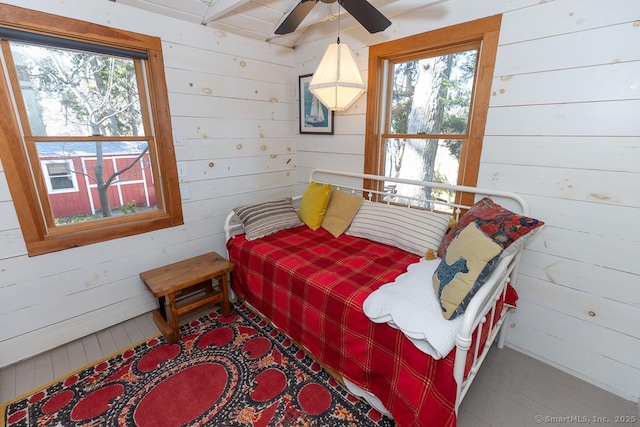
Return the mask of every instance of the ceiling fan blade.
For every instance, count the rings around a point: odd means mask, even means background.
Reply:
[[[301,0],[290,13],[275,31],[275,34],[279,34],[281,35],[290,33],[294,31],[304,19],[315,5],[318,0]]]
[[[392,23],[388,19],[366,0],[339,0],[341,5],[363,26],[371,33],[383,31]]]

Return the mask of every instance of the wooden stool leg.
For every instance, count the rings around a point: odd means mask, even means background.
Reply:
[[[165,321],[169,320],[168,319],[166,311],[166,305],[167,301],[165,296],[163,296],[158,298],[158,308],[159,312]]]
[[[229,296],[228,287],[229,285],[227,277],[227,273],[223,274],[221,278],[222,298],[222,312],[224,316],[229,315],[230,311]]]
[[[180,337],[177,309],[176,305],[175,294],[173,293],[168,294],[169,308],[169,314],[168,312],[169,320],[169,325],[171,329],[172,333],[171,334],[171,338],[167,340],[171,343],[176,342]]]

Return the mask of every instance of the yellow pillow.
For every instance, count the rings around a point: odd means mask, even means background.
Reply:
[[[326,230],[335,237],[339,237],[349,226],[364,200],[361,196],[351,195],[341,191],[336,190],[333,193],[328,207],[322,223],[322,228]]]
[[[321,226],[324,217],[330,200],[332,195],[332,189],[330,184],[320,184],[313,181],[307,188],[302,198],[298,213],[299,218],[310,228],[315,231]]]

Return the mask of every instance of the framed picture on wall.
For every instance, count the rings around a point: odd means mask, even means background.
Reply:
[[[299,104],[300,134],[333,134],[334,112],[330,110],[324,105],[309,91],[308,87],[313,74],[309,74],[299,76]]]

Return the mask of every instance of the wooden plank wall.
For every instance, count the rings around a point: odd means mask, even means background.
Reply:
[[[485,138],[479,184],[523,193],[531,203],[533,213],[548,225],[527,248],[517,281],[521,299],[509,329],[508,345],[634,401],[640,398],[640,271],[634,256],[640,252],[640,235],[633,221],[639,216],[640,130],[639,111],[640,3],[635,0],[551,0],[448,0],[396,17],[388,31],[371,35],[359,27],[343,28],[342,41],[350,45],[365,78],[369,45],[504,12],[494,85]],[[366,95],[346,112],[335,115],[335,135],[297,135],[297,75],[313,73],[327,45],[335,41],[334,24],[310,30],[294,51],[100,0],[4,0],[11,4],[162,36],[178,160],[182,171],[185,226],[28,259],[4,176],[0,165],[0,367],[152,309],[155,304],[138,278],[138,272],[210,250],[223,251],[222,223],[224,215],[236,205],[292,194],[305,188],[310,168],[327,167],[362,172]]]
[[[295,182],[296,80],[293,50],[269,44],[103,0],[11,0],[6,3],[162,37],[170,105],[175,136],[177,161],[184,172],[181,184],[185,222],[183,226],[31,258],[27,256],[5,177],[0,165],[0,367],[92,333],[153,309],[156,303],[139,278],[140,272],[212,250],[225,252],[223,222],[227,213],[236,205],[290,195]]]
[[[633,0],[606,2],[595,0],[531,0],[473,1],[458,0],[436,4],[397,18],[385,33],[370,35],[357,28],[342,32],[341,39],[352,47],[363,76],[367,76],[367,46],[496,13],[504,13],[478,185],[522,193],[531,203],[533,214],[548,224],[526,249],[518,278],[519,306],[509,325],[508,345],[635,402],[640,398],[640,266],[636,259],[640,251],[640,230],[635,223],[640,216],[640,51],[640,2]],[[332,167],[361,172],[363,161],[366,94],[350,110],[336,115],[334,136],[301,135],[298,140],[299,189],[305,186],[309,168]],[[296,51],[296,64],[299,74],[312,73],[319,60],[318,54],[336,35],[315,30]]]
[[[640,122],[637,117],[640,106],[640,3],[629,0],[605,4],[597,1],[558,0],[541,4],[531,3],[504,15],[490,112],[486,132],[481,179],[486,185],[517,190],[527,195],[537,216],[547,221],[547,226],[526,252],[517,285],[522,299],[512,322],[508,340],[510,345],[549,362],[636,402],[640,396],[640,269],[635,257],[640,253],[640,230],[634,225],[640,214]]]

